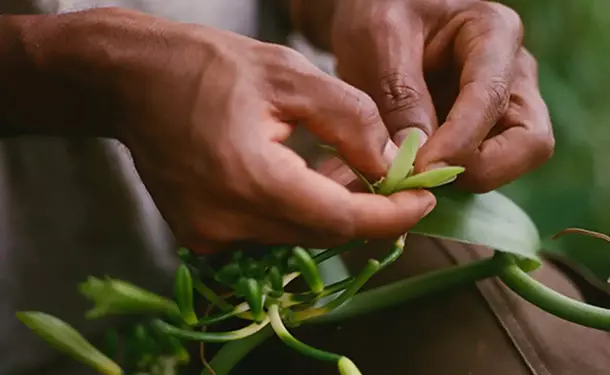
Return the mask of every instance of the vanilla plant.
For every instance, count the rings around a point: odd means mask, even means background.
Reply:
[[[82,294],[95,304],[86,316],[96,319],[111,315],[135,315],[139,322],[134,328],[120,335],[113,331],[109,332],[109,348],[103,352],[95,348],[66,323],[55,317],[36,311],[17,312],[17,318],[56,348],[106,375],[177,375],[190,360],[185,347],[189,342],[208,343],[226,343],[205,368],[202,375],[226,375],[248,352],[274,334],[289,347],[308,357],[332,363],[342,375],[360,375],[357,363],[342,355],[311,347],[291,334],[289,329],[304,324],[322,324],[373,312],[424,295],[491,277],[498,277],[517,294],[551,314],[585,326],[610,331],[610,311],[570,299],[538,283],[527,274],[542,265],[537,255],[540,248],[540,239],[535,226],[524,212],[510,200],[496,192],[480,195],[465,193],[448,186],[465,169],[457,165],[415,174],[413,166],[419,143],[416,132],[407,137],[385,177],[371,185],[358,171],[353,170],[371,193],[386,195],[409,189],[434,189],[438,202],[436,208],[412,229],[412,233],[486,246],[496,250],[494,257],[412,277],[361,293],[366,282],[401,256],[405,245],[405,236],[400,236],[382,259],[369,259],[359,273],[332,284],[325,284],[320,276],[319,264],[360,246],[367,241],[357,241],[316,253],[298,246],[272,246],[261,257],[236,249],[222,266],[215,270],[206,260],[184,249],[179,250],[181,264],[176,272],[174,299],[159,296],[120,280],[90,277],[80,288]],[[244,321],[243,327],[233,331],[216,331],[216,324],[230,319]],[[194,293],[203,296],[216,311],[195,311]],[[287,285],[300,278],[308,288],[297,292],[287,292]],[[124,351],[117,355],[119,345]]]

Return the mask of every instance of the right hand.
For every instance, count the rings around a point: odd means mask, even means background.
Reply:
[[[434,195],[425,191],[402,192],[388,197],[351,192],[340,184],[308,168],[302,158],[281,143],[293,132],[293,123],[302,124],[323,141],[333,145],[356,167],[372,177],[381,177],[389,168],[385,151],[394,148],[374,103],[368,96],[353,87],[318,70],[301,55],[289,48],[260,42],[231,33],[198,26],[176,23],[129,11],[104,9],[96,11],[99,19],[114,17],[114,36],[135,42],[130,51],[122,56],[115,74],[120,89],[118,121],[124,125],[116,131],[118,137],[131,151],[137,170],[160,211],[177,237],[179,244],[199,253],[209,253],[236,242],[247,241],[269,244],[298,244],[306,246],[325,246],[337,244],[353,238],[383,238],[401,235],[435,206]]]

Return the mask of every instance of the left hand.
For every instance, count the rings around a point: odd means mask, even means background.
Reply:
[[[337,70],[342,79],[364,91],[374,99],[395,142],[399,144],[410,130],[418,129],[426,142],[421,149],[416,162],[416,171],[447,164],[465,166],[466,172],[457,180],[460,185],[474,192],[487,192],[510,182],[543,164],[553,154],[554,140],[548,111],[539,91],[536,60],[522,46],[522,23],[517,13],[501,4],[477,0],[349,0],[337,0],[330,32],[332,51],[337,58]]]

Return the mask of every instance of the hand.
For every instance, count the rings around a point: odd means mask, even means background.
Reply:
[[[322,73],[299,54],[285,47],[263,43],[230,33],[197,26],[174,23],[127,11],[97,10],[97,19],[112,26],[108,27],[122,43],[121,53],[112,54],[113,81],[118,89],[119,110],[114,117],[124,126],[116,129],[117,136],[130,150],[140,176],[181,244],[201,253],[208,253],[237,242],[248,241],[272,244],[299,244],[309,246],[327,246],[355,238],[391,237],[405,232],[435,205],[434,195],[424,191],[403,192],[390,197],[353,193],[341,185],[309,169],[300,157],[282,144],[293,130],[293,123],[301,123],[322,140],[337,147],[350,162],[370,175],[380,177],[389,167],[383,155],[384,148],[392,144],[374,103],[367,95],[339,80]]]
[[[522,25],[518,15],[510,9],[497,3],[475,0],[386,0],[382,1],[356,0],[347,1],[337,0],[331,28],[331,46],[337,60],[337,71],[344,80],[368,93],[376,102],[394,141],[400,143],[409,131],[420,131],[425,142],[415,163],[416,171],[447,164],[464,166],[467,170],[458,180],[459,184],[475,192],[486,192],[497,188],[540,166],[553,154],[554,140],[548,111],[538,89],[538,74],[535,60],[522,46]]]

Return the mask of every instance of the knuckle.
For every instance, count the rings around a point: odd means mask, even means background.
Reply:
[[[354,121],[349,125],[370,130],[377,127],[382,123],[378,108],[373,99],[364,92],[356,88],[345,83],[339,82],[340,86],[337,91],[336,102],[340,104],[340,110],[342,114],[350,117],[350,121]],[[346,135],[353,136],[353,131],[348,131]]]
[[[494,106],[501,110],[506,108],[509,102],[509,84],[507,80],[503,78],[491,78],[484,88],[484,91],[488,98],[490,103]]]
[[[302,54],[294,49],[289,47],[278,45],[269,45],[270,50],[271,48],[272,57],[277,65],[293,68],[299,67],[308,62],[307,58]]]
[[[467,89],[467,85],[479,98],[484,98],[484,102],[487,103],[485,110],[485,119],[494,120],[500,117],[508,109],[510,97],[510,86],[507,80],[503,77],[493,77],[484,82],[472,82],[466,85],[463,89]]]
[[[370,126],[375,125],[380,123],[380,117],[379,112],[377,106],[371,97],[363,92],[352,87],[347,95],[352,97],[354,99],[352,100],[356,105],[356,114],[361,120],[364,126]]]
[[[423,96],[417,89],[415,89],[411,79],[407,75],[399,73],[393,73],[385,76],[380,79],[380,100],[383,111],[389,114],[394,112],[407,111],[416,108],[422,102]]]
[[[496,2],[479,2],[475,5],[478,9],[487,20],[496,27],[500,27],[511,34],[520,39],[522,37],[524,28],[522,20],[519,14],[513,9],[503,4]]]
[[[382,6],[377,9],[374,17],[371,18],[368,23],[368,28],[371,32],[375,32],[375,30],[393,30],[400,29],[404,27],[404,12],[401,12],[398,7],[392,6]],[[388,35],[387,33],[383,33],[380,35]]]

